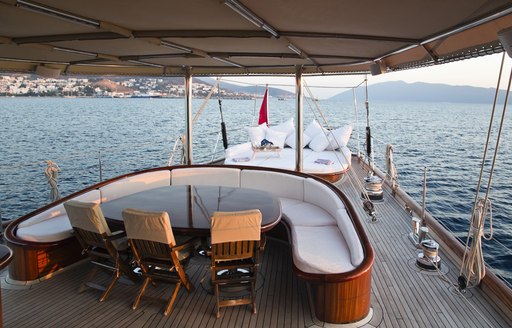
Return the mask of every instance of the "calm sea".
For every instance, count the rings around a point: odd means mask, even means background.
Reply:
[[[59,186],[63,196],[100,181],[100,176],[105,179],[136,170],[166,165],[177,138],[183,131],[185,119],[184,99],[79,99],[43,98],[0,98],[0,209],[3,220],[14,219],[49,202],[49,189],[44,174],[45,160],[52,160],[60,166]],[[465,240],[469,225],[469,219],[477,183],[491,109],[491,105],[439,103],[375,103],[370,103],[370,120],[375,141],[374,148],[377,163],[384,169],[385,143],[392,143],[395,148],[394,158],[398,169],[400,185],[421,203],[424,166],[428,166],[427,187],[427,210],[458,237]],[[512,282],[512,219],[507,215],[512,209],[512,118],[508,115],[500,147],[491,193],[494,234],[493,241],[484,242],[486,261],[501,275]],[[211,100],[205,107],[195,126],[193,150],[195,162],[203,162],[222,156],[221,143],[217,143],[221,117],[217,100]],[[242,128],[256,123],[260,100],[222,100],[222,108],[231,145],[248,140]],[[319,106],[331,126],[336,127],[349,122],[357,122],[354,104],[320,101]],[[270,122],[279,123],[293,116],[295,102],[270,99]],[[361,106],[357,109],[358,123],[351,140],[351,149],[356,152],[358,133],[363,140],[366,121],[366,110]],[[321,122],[321,115],[305,105],[305,126],[315,117]],[[203,100],[196,99],[193,103],[195,109],[202,108]],[[486,172],[490,171],[490,158],[486,163]],[[175,157],[175,163],[180,157],[179,152]],[[218,152],[213,154],[216,144]]]

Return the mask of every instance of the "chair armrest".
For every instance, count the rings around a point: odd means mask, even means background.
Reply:
[[[199,246],[201,242],[199,237],[191,237],[187,239],[172,247],[172,251],[180,251],[187,248],[194,247],[194,249],[198,247]]]
[[[126,232],[121,230],[113,232],[110,236],[106,236],[105,239],[106,240],[110,240],[110,241],[119,239],[125,237],[126,237]]]
[[[260,252],[263,252],[265,248],[267,240],[266,235],[265,233],[262,233],[261,236],[259,247]]]

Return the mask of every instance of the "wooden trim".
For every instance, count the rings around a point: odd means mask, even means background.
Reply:
[[[84,258],[81,252],[82,249],[77,240],[73,237],[51,245],[48,244],[28,242],[24,245],[22,240],[16,238],[16,243],[12,243],[7,240],[7,244],[13,251],[13,260],[9,266],[9,275],[11,279],[19,281],[33,281],[54,273],[69,265],[70,265]]]

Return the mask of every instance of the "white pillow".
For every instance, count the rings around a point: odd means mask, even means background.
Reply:
[[[333,148],[329,150],[334,150],[342,147],[347,146],[353,129],[353,125],[349,124],[332,131],[328,134],[330,143],[330,145]]]
[[[251,150],[252,152],[252,148],[251,143],[247,142],[247,143],[240,144],[233,146],[232,146],[225,150],[225,155],[227,158],[239,156],[239,155],[244,154],[250,153]]]
[[[287,137],[285,141],[285,143],[293,149],[296,149],[296,133],[293,133]],[[305,147],[310,143],[311,139],[307,134],[303,133],[303,147]]]
[[[285,132],[276,131],[272,129],[268,129],[266,132],[266,139],[271,142],[273,143],[273,145],[284,149],[284,145],[286,137],[287,136]]]
[[[304,132],[306,134],[312,139],[314,139],[314,137],[321,133],[323,134],[323,129],[321,125],[315,120],[313,120],[308,126]]]
[[[293,117],[291,118],[285,122],[273,127],[270,127],[270,129],[286,133],[287,137],[291,135],[295,130],[294,122],[293,121]]]
[[[325,149],[326,150],[335,150],[339,148],[338,146],[338,142],[334,136],[334,131],[332,130],[330,131],[326,129],[324,129],[324,131],[327,136],[327,140],[329,140],[329,143]]]
[[[257,145],[257,146],[261,145],[261,141],[266,138],[265,137],[266,133],[265,129],[260,126],[256,126],[258,127],[247,127],[245,128],[249,135],[250,141],[252,145]]]
[[[322,132],[321,132],[314,137],[309,144],[309,148],[316,152],[321,152],[325,150],[329,145],[330,143],[327,136]]]

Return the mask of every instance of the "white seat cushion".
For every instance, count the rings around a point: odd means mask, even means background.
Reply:
[[[351,271],[355,268],[351,262],[349,249],[343,236],[337,226],[322,226],[318,227],[302,226],[292,226],[292,236],[293,258],[295,266],[302,271],[307,273],[328,274],[342,273]]]
[[[115,199],[138,192],[159,187],[170,186],[171,175],[169,170],[163,170],[161,171],[149,172],[140,174],[116,181],[112,183],[99,188],[101,195],[101,201],[104,202]]]
[[[171,174],[172,178],[172,185],[208,185],[232,187],[240,188],[240,169],[232,168],[202,167],[196,167],[192,168],[186,168],[174,169]]]
[[[254,170],[242,170],[240,176],[241,183],[239,184],[243,188],[248,188],[266,191],[270,192],[279,197],[295,199],[302,201],[304,198],[304,178],[282,173]]]
[[[233,147],[232,151],[226,151],[226,155],[225,164],[234,165],[256,166],[276,168],[291,170],[295,170],[295,150],[291,148],[284,148],[278,153],[269,152],[267,153],[260,153],[256,156],[253,156],[252,148],[248,148],[249,145],[244,144],[245,146],[238,148]],[[325,174],[341,172],[349,168],[351,159],[351,150],[347,147],[342,147],[341,151],[331,151],[315,152],[308,148],[303,148],[303,172],[313,174]],[[332,165],[327,165],[315,163],[317,159],[325,159],[331,161]]]
[[[317,206],[310,203],[302,202],[297,204],[288,206],[282,210],[285,217],[292,225],[297,226],[336,226],[337,223],[334,217],[330,215],[327,211]]]
[[[20,239],[28,241],[45,243],[43,242],[54,242],[66,239],[72,236],[72,228],[67,215],[63,215],[24,227],[20,227],[16,230],[16,234]]]

